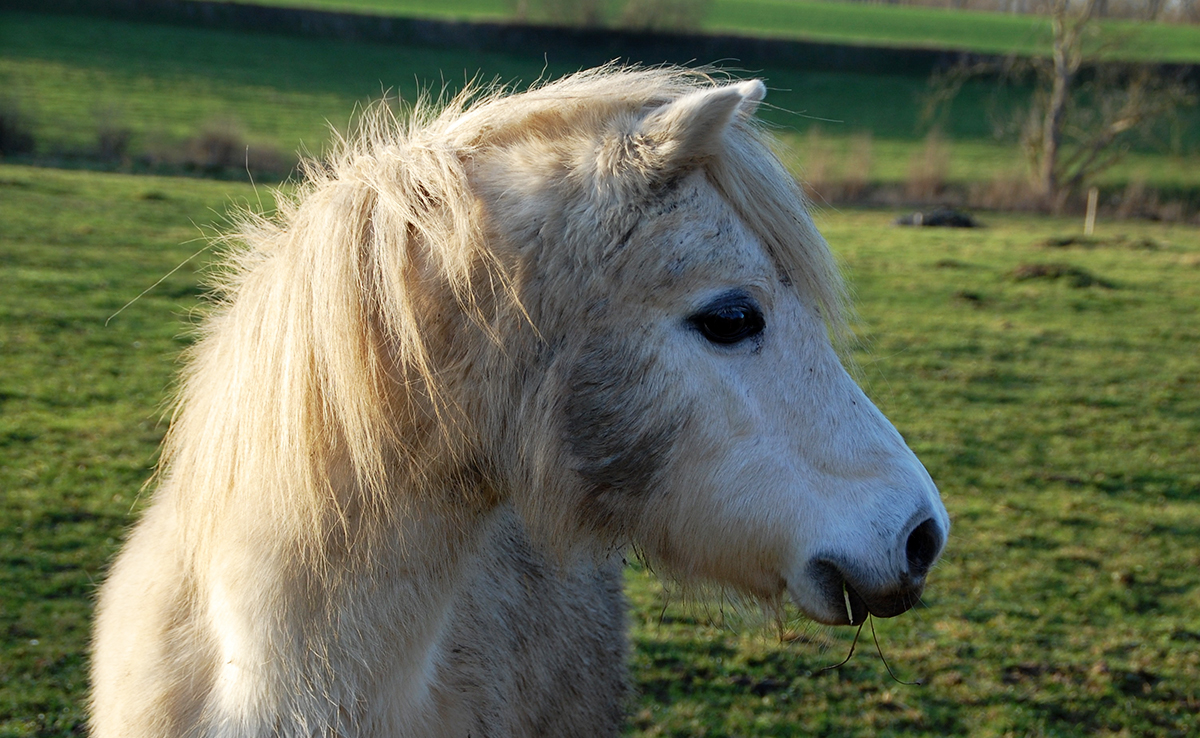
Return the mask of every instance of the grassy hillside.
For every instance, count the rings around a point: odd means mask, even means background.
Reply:
[[[254,133],[293,149],[301,143],[318,147],[327,137],[327,121],[343,128],[354,106],[390,92],[411,100],[417,88],[461,87],[464,79],[476,77],[526,84],[542,76],[556,76],[608,60],[545,55],[541,49],[518,50],[505,54],[306,39],[269,34],[215,31],[67,16],[0,13],[0,84],[27,108],[48,141],[64,141],[83,147],[95,136],[97,112],[105,109],[139,134],[187,135],[209,116],[238,116]],[[902,76],[811,73],[779,68],[760,70],[771,85],[769,118],[781,125],[804,127],[813,121],[854,130],[870,129],[882,137],[917,138],[920,134],[918,112],[926,81]],[[964,111],[955,130],[965,137],[986,136],[989,126],[980,108],[983,90],[975,87],[964,96]]]
[[[140,145],[185,138],[213,119],[232,118],[244,125],[251,137],[264,139],[291,151],[307,146],[317,152],[328,138],[331,125],[344,130],[356,107],[389,93],[412,100],[418,90],[461,87],[465,79],[481,73],[487,78],[536,80],[545,65],[541,55],[501,55],[294,38],[274,35],[202,30],[66,16],[0,13],[0,87],[26,111],[44,148],[85,148],[95,144],[98,124],[108,122],[131,129]]]
[[[960,49],[988,53],[1048,54],[1051,35],[1048,22],[1035,16],[976,12],[824,0],[716,0],[704,26],[711,31],[727,30],[767,36],[888,46]],[[1181,62],[1200,62],[1200,27],[1107,21],[1102,24],[1108,38],[1121,38],[1120,50],[1113,55],[1128,59]]]
[[[816,0],[713,0],[701,27],[708,32],[886,46],[960,49],[989,53],[1048,54],[1050,39],[1049,23],[1035,16]],[[511,20],[516,0],[457,0],[453,2],[435,2],[431,0],[252,0],[258,4],[313,8],[401,16],[474,20]],[[1120,49],[1114,55],[1127,59],[1200,63],[1200,26],[1107,21],[1102,24],[1109,39],[1121,39]]]
[[[888,676],[866,632],[854,659],[839,671],[820,671],[848,652],[850,632],[791,621],[782,634],[748,625],[720,603],[683,605],[643,571],[630,570],[636,695],[627,732],[631,736],[933,736],[937,735],[1190,736],[1200,732],[1200,478],[1195,462],[1200,419],[1200,230],[1152,223],[1100,224],[1096,240],[1068,247],[1047,246],[1048,239],[1075,234],[1076,223],[1038,217],[989,216],[986,229],[974,232],[899,229],[879,212],[825,211],[818,219],[849,272],[859,301],[857,371],[868,392],[904,434],[941,488],[955,524],[945,558],[933,574],[923,609],[877,624],[880,646],[898,677],[924,685],[902,686]],[[271,202],[269,192],[234,183],[0,166],[0,513],[0,736],[71,736],[80,731],[91,598],[143,497],[140,492],[164,429],[160,413],[198,300],[205,233],[221,224],[228,207]],[[113,314],[166,274],[165,279],[118,315]]]
[[[128,134],[125,167],[185,147],[186,142],[214,125],[241,128],[243,143],[272,147],[286,157],[301,149],[320,152],[332,126],[345,131],[354,109],[386,93],[411,101],[419,89],[459,88],[467,78],[497,79],[519,85],[605,61],[546,54],[537,49],[492,53],[369,44],[122,22],[70,16],[0,13],[0,97],[19,107],[29,119],[41,159],[68,160],[97,151],[102,133],[116,131]],[[771,89],[764,115],[792,145],[791,159],[800,165],[808,155],[803,139],[787,134],[816,126],[842,150],[851,136],[869,132],[873,140],[872,179],[901,181],[928,128],[919,118],[928,81],[908,76],[810,72],[775,66],[741,73],[765,77]],[[997,98],[989,87],[980,82],[963,89],[942,130],[951,147],[951,177],[965,181],[976,181],[1020,170],[1012,142],[992,136],[997,121],[1020,95]],[[1107,176],[1110,183],[1143,180],[1152,187],[1200,187],[1200,113],[1194,110],[1182,118],[1175,132],[1181,158],[1165,159],[1154,149],[1144,150]]]

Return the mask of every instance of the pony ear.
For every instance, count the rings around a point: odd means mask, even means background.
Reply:
[[[694,167],[702,160],[716,153],[720,148],[722,136],[732,121],[735,113],[739,112],[748,117],[753,114],[764,97],[767,89],[760,79],[693,92],[667,104],[649,114],[642,122],[638,132],[654,151],[653,163],[662,174],[671,174]]]

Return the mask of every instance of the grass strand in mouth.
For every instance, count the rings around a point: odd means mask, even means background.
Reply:
[[[871,627],[872,637],[878,654],[890,677],[899,684],[910,686],[923,686],[924,680],[905,681],[897,677],[888,663],[882,652],[873,620],[869,614],[858,627],[847,655],[841,662],[820,669],[816,673],[822,673],[840,668],[849,662],[855,653],[857,643],[864,627],[869,623]],[[846,598],[847,612],[850,612],[849,598],[847,593]],[[843,589],[844,595],[847,590]]]
[[[866,623],[866,619],[859,626],[856,632],[848,653],[844,660],[836,664],[824,667],[816,672],[818,674],[838,669],[848,663],[855,653],[856,645],[863,628]]]
[[[874,625],[873,620],[868,616],[867,620],[871,625],[872,636],[882,663],[883,663],[889,675],[895,682],[908,686],[922,686],[925,682],[919,679],[911,682],[902,680],[897,677],[891,669],[882,652]]]

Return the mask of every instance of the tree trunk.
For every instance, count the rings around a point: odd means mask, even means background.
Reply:
[[[1044,115],[1041,141],[1042,147],[1039,177],[1043,196],[1048,204],[1052,203],[1056,212],[1061,209],[1058,176],[1058,163],[1062,132],[1074,69],[1069,59],[1070,51],[1067,47],[1069,43],[1065,37],[1068,31],[1064,26],[1066,20],[1063,14],[1055,13],[1052,20],[1054,30],[1053,53],[1053,72],[1051,92]]]

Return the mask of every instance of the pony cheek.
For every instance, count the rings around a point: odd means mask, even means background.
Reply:
[[[669,404],[668,393],[652,391],[646,382],[632,381],[620,372],[593,367],[582,371],[578,367],[550,374],[536,398],[529,401],[515,426],[532,430],[526,435],[509,439],[517,464],[506,484],[512,501],[536,542],[562,552],[595,548],[605,551],[634,542],[634,532],[649,500],[657,495],[679,438],[679,417],[687,415],[686,407],[665,415],[650,412],[655,405]]]
[[[795,535],[796,518],[803,513],[785,491],[791,486],[787,466],[767,459],[744,456],[736,445],[731,453],[682,459],[663,477],[671,481],[653,497],[641,519],[646,523],[638,532],[638,542],[648,554],[673,575],[688,580],[713,582],[768,601],[779,597],[786,588],[785,574]]]
[[[558,506],[573,511],[578,529],[623,543],[628,541],[645,504],[663,486],[664,474],[687,426],[691,408],[679,398],[659,356],[646,344],[624,339],[610,332],[600,331],[576,352],[573,360],[549,386],[558,398],[544,404],[555,409],[549,424],[558,442],[557,456],[563,461],[557,472],[567,480],[568,499],[559,499]]]

